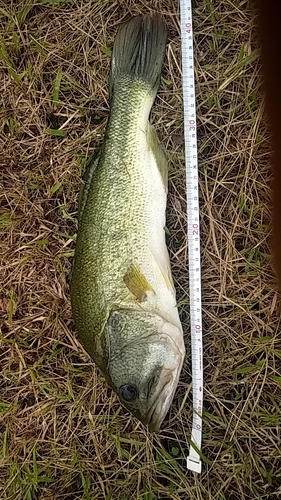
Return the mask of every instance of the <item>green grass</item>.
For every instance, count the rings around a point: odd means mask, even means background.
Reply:
[[[270,144],[264,115],[258,49],[255,30],[255,13],[245,0],[206,0],[194,3],[194,18],[201,220],[205,387],[202,460],[204,469],[199,477],[185,470],[191,432],[192,407],[188,297],[185,184],[180,36],[177,3],[171,0],[123,2],[109,1],[14,0],[0,4],[1,43],[0,48],[1,93],[4,104],[0,111],[0,141],[3,146],[0,170],[0,344],[1,366],[0,393],[0,498],[4,500],[232,500],[271,500],[281,495],[281,457],[279,431],[281,418],[280,324],[279,301],[271,258]],[[77,340],[70,307],[68,283],[75,246],[77,203],[81,174],[87,159],[101,144],[108,113],[108,72],[112,46],[118,23],[128,15],[150,12],[163,12],[168,26],[168,43],[161,85],[152,114],[152,119],[168,155],[170,176],[166,231],[187,349],[186,362],[171,410],[160,433],[153,435],[121,407],[117,398]]]

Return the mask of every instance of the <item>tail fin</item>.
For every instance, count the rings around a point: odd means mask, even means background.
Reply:
[[[114,83],[121,77],[127,76],[137,80],[145,81],[155,93],[159,85],[162,66],[164,57],[166,41],[166,29],[163,21],[160,15],[151,16],[137,16],[120,26],[114,44],[111,65],[110,86],[111,94],[114,87]]]

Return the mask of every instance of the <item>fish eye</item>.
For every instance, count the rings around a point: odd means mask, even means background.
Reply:
[[[136,386],[134,385],[128,384],[124,384],[126,385],[121,386],[119,390],[121,396],[123,400],[128,401],[132,401],[136,399],[138,395],[138,390]]]

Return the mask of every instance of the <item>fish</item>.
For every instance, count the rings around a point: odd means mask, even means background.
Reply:
[[[165,153],[149,120],[150,111],[159,86],[166,44],[166,27],[161,16],[156,14],[152,16],[137,16],[120,25],[113,46],[109,83],[110,111],[101,148],[89,161],[81,188],[78,212],[78,228],[70,287],[71,302],[74,320],[81,343],[100,369],[108,383],[118,395],[121,403],[135,416],[152,431],[158,431],[171,405],[178,383],[185,355],[183,331],[177,307],[175,290],[165,238],[166,210],[168,182],[168,167]]]

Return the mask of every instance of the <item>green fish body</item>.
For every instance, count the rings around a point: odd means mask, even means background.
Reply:
[[[167,190],[167,164],[154,129],[149,122],[149,114],[158,88],[165,48],[166,32],[161,16],[133,18],[120,27],[114,45],[111,65],[110,86],[110,114],[102,147],[95,159],[88,166],[84,185],[81,191],[78,218],[78,231],[70,289],[73,314],[79,337],[85,348],[98,365],[124,405],[153,430],[158,430],[170,406],[178,381],[185,353],[182,329],[176,305],[176,299],[164,231]]]

